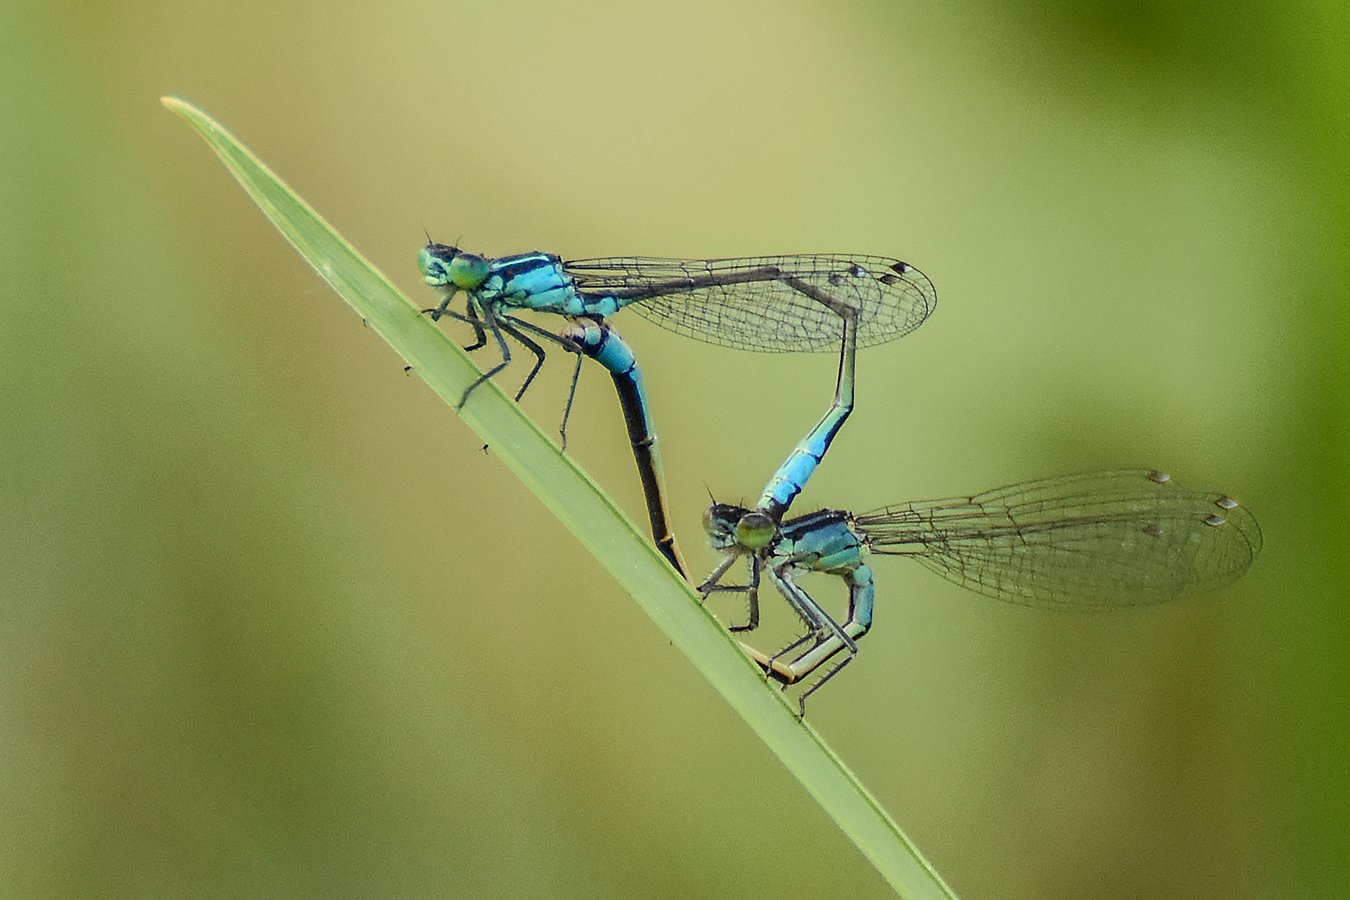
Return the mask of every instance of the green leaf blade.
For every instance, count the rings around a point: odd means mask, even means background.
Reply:
[[[595,484],[491,381],[479,388],[461,413],[465,421],[598,560],[722,695],[811,794],[901,896],[924,900],[956,897],[878,803],[808,725],[799,721],[778,691],[767,687],[758,668],[742,653],[737,642],[711,616],[650,542]],[[261,210],[302,256],[413,369],[446,402],[453,406],[479,373],[470,358],[262,162],[211,117],[185,101],[167,96],[161,101],[199,133]]]

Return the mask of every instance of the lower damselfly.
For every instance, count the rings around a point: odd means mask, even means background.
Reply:
[[[948,580],[987,596],[1010,603],[1060,610],[1116,610],[1168,602],[1223,587],[1244,573],[1262,548],[1262,533],[1253,513],[1227,494],[1187,490],[1157,470],[1112,470],[1031,481],[967,496],[896,504],[860,514],[826,508],[779,524],[761,512],[734,505],[714,504],[704,517],[711,545],[725,556],[704,588],[745,592],[749,606],[749,622],[732,630],[752,631],[759,623],[758,587],[763,573],[807,628],[803,636],[772,654],[745,647],[767,676],[784,687],[802,681],[829,661],[845,654],[799,697],[799,713],[804,716],[806,699],[856,657],[859,641],[871,628],[875,585],[865,554],[908,557]],[[800,575],[815,572],[838,576],[849,589],[848,613],[840,622],[797,583]],[[715,584],[738,558],[750,560],[746,585]]]

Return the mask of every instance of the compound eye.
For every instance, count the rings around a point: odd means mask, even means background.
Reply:
[[[488,276],[488,263],[484,258],[476,254],[464,253],[458,253],[449,263],[446,270],[449,281],[461,290],[472,291],[481,286]]]
[[[751,550],[757,550],[766,546],[770,543],[777,531],[775,524],[769,516],[761,512],[753,511],[743,515],[736,525],[736,540],[742,546]]]

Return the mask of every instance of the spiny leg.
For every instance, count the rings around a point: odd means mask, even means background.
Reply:
[[[768,570],[769,578],[817,638],[818,643],[827,640],[827,635],[839,641],[852,653],[857,653],[856,644],[841,625],[792,579],[786,564],[776,567],[770,566]],[[805,642],[803,638],[773,656],[775,660],[785,654],[788,650]]]
[[[709,593],[720,592],[745,593],[748,609],[748,620],[745,625],[728,625],[728,630],[732,632],[753,631],[758,627],[759,619],[758,588],[760,581],[761,558],[754,555],[749,555],[749,579],[746,585],[725,585],[720,583],[720,579],[742,554],[729,552],[697,589],[701,596],[701,600],[706,600]]]
[[[822,643],[825,639],[813,631],[808,631],[808,633],[781,648],[770,656],[759,655],[763,657],[761,663],[767,669],[768,673],[777,677],[782,675],[776,667],[780,660],[802,645],[812,642],[813,647]],[[780,679],[785,686],[795,682],[796,678],[784,680]]]
[[[719,583],[721,578],[742,555],[735,552],[727,552],[714,569],[696,589],[705,601],[708,594],[717,591],[737,591],[742,590],[743,586],[724,586]]]
[[[498,324],[490,306],[484,306],[483,311],[483,325],[492,335],[501,354],[502,361],[483,373],[465,389],[459,402],[455,407],[456,411],[462,410],[469,397],[477,388],[503,370],[510,364],[512,356],[501,329]]]
[[[471,391],[489,377],[502,369],[510,362],[510,354],[505,349],[505,342],[501,338],[502,333],[513,337],[535,357],[535,362],[524,381],[514,396],[514,401],[519,402],[544,363],[545,355],[542,347],[523,333],[521,327],[527,328],[558,341],[566,348],[568,342],[537,327],[504,314],[493,321],[494,331],[503,347],[504,363],[500,366],[486,374],[469,387]],[[467,401],[468,391],[461,403]],[[482,450],[487,451],[488,445],[484,444]]]
[[[560,438],[560,449],[565,452],[567,444],[567,427],[575,398],[580,377],[583,357],[581,351],[577,347],[577,353],[568,393],[559,430]]]
[[[856,658],[856,654],[851,654],[831,668],[819,679],[808,687],[798,698],[799,718],[804,718],[807,698],[819,689]]]
[[[509,319],[515,327],[526,330],[539,337],[553,342],[577,357],[560,428],[560,441],[562,450],[566,451],[566,430],[579,380],[583,350],[576,341],[564,335],[559,335],[521,319],[503,316]],[[515,398],[520,400],[534,375],[533,371]]]
[[[846,631],[855,629],[864,634],[866,626],[859,627],[855,613],[858,606],[851,595],[850,616],[846,627],[842,627],[793,581],[786,565],[769,568],[769,578],[808,628],[808,633],[771,656],[750,648],[746,648],[752,657],[765,671],[766,676],[778,682],[783,690],[802,679],[822,663],[842,651],[848,651],[851,659],[857,652],[856,642]],[[809,648],[790,663],[782,663],[782,658],[809,641]],[[799,702],[799,714],[804,716],[804,703]],[[870,603],[865,611],[870,623]]]
[[[535,361],[529,372],[513,398],[518,403],[542,367],[545,359],[544,351],[540,345],[525,335],[522,330],[516,327],[520,322],[509,316],[503,315],[498,320],[498,324],[504,333],[513,337],[528,351],[534,356]]]
[[[850,654],[831,668],[799,697],[799,714],[804,717],[806,699],[832,678],[857,655],[857,643],[870,629],[872,622],[875,588],[870,568],[864,564],[859,564],[841,576],[849,585],[849,616],[841,630],[843,634],[823,638],[789,664],[776,663],[776,658],[768,661],[770,675],[787,685],[801,680],[846,648]],[[756,657],[762,666],[766,663]]]
[[[496,317],[485,306],[483,320],[478,318],[476,305],[470,301],[466,303],[467,314],[461,314],[442,306],[421,310],[435,319],[445,316],[468,324],[474,329],[477,339],[473,344],[465,345],[464,350],[471,352],[486,345],[486,333],[490,330],[502,353],[503,362],[478,378],[465,392],[457,409],[462,407],[473,390],[505,368],[511,362],[511,355],[503,338],[503,332],[512,336],[535,357],[535,363],[513,398],[519,402],[541,369],[545,356],[542,347],[523,333],[526,331],[553,342],[578,357],[560,432],[563,450],[566,444],[566,425],[573,401],[578,380],[582,350],[573,340],[553,333],[531,323],[505,314]]]
[[[475,335],[474,343],[462,346],[466,352],[472,352],[486,345],[486,334],[477,313],[476,305],[472,302],[466,300],[467,323],[473,328]]]
[[[462,314],[449,309],[429,308],[421,310],[422,314],[430,315],[434,322],[446,317],[471,325],[477,338],[474,343],[461,346],[465,351],[472,352],[486,345],[486,334],[482,321],[478,318],[473,304],[467,304],[468,315]]]
[[[444,316],[470,325],[474,330],[478,338],[475,343],[462,347],[467,351],[472,351],[480,348],[486,344],[486,333],[490,331],[496,342],[502,355],[502,361],[481,375],[465,389],[459,401],[453,408],[457,411],[462,410],[472,392],[508,366],[511,360],[511,355],[500,330],[489,308],[484,307],[484,317],[481,321],[477,316],[473,302],[466,303],[467,315],[445,308],[453,295],[449,295],[440,306],[421,310],[422,314],[429,314],[435,322]]]
[[[732,625],[727,629],[731,632],[745,632],[755,630],[759,624],[759,614],[758,591],[762,561],[757,555],[751,558],[749,579],[745,587],[746,599],[748,610],[748,619],[745,625]]]
[[[439,321],[440,317],[448,313],[453,316],[458,316],[459,314],[449,312],[448,307],[458,292],[458,288],[451,287],[447,287],[444,292],[440,303],[435,307],[425,309],[421,310],[422,313],[430,315],[433,321]]]
[[[466,293],[466,314],[461,314],[447,308],[459,290],[455,289],[447,289],[441,302],[435,307],[421,310],[421,313],[430,315],[433,321],[438,321],[444,316],[469,324],[475,333],[475,340],[473,344],[462,346],[465,350],[471,352],[486,345],[486,335],[482,324],[478,317],[475,303],[472,294]]]

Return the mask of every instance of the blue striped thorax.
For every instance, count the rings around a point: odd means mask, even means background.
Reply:
[[[462,251],[455,247],[432,242],[418,252],[418,265],[427,284],[452,291],[465,290],[481,305],[495,305],[563,315],[605,317],[617,311],[619,304],[614,298],[606,296],[593,297],[580,294],[562,260],[556,255],[537,251],[488,260],[481,256]]]
[[[577,294],[571,278],[556,255],[538,252],[494,259],[490,280],[486,286],[505,305],[537,311],[579,316],[586,311]]]
[[[778,555],[792,557],[797,564],[814,570],[835,574],[847,573],[861,566],[865,545],[844,512],[826,509],[796,518],[783,526],[775,550]]]

